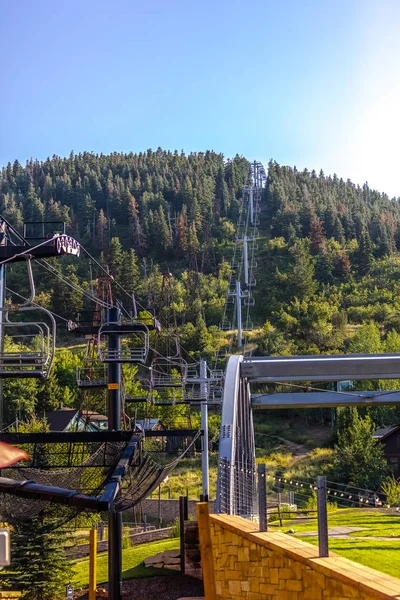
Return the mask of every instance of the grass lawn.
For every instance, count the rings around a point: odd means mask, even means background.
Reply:
[[[366,539],[345,539],[330,538],[329,543],[330,550],[349,559],[398,578],[400,574],[400,539],[384,541],[368,539],[372,536],[381,536],[385,537],[400,536],[400,515],[393,515],[359,509],[336,511],[328,514],[328,527],[343,526],[365,527],[365,531],[351,532],[350,536],[362,537]],[[280,528],[278,523],[270,524],[270,530],[278,530],[285,532],[292,528],[298,533],[317,530],[317,519],[312,519],[308,521],[288,522]],[[318,545],[318,537],[300,537],[297,538],[314,545]]]
[[[374,536],[400,536],[400,514],[393,515],[365,510],[351,509],[353,510],[345,509],[342,512],[340,509],[334,512],[328,513],[328,527],[343,526],[363,527],[365,530],[352,533],[348,535],[365,537]],[[290,521],[290,527],[289,522],[281,528],[277,522],[271,524],[270,528],[277,528],[284,532],[286,531],[291,527],[297,532],[317,530],[317,519],[311,519],[306,521]]]
[[[169,575],[177,572],[166,569],[146,568],[143,564],[144,559],[166,550],[175,549],[179,549],[179,539],[171,539],[162,541],[144,544],[123,550],[122,565],[123,571],[122,575],[123,579],[127,579],[138,578],[157,575]],[[89,583],[89,559],[85,558],[73,562],[73,578],[72,583],[76,589],[83,588],[87,588]],[[104,553],[98,556],[97,565],[97,584],[108,582],[108,553]]]
[[[394,577],[399,578],[400,574],[400,541],[386,541],[350,539],[329,539],[329,548],[331,551],[341,555],[353,561],[383,572]],[[304,538],[299,537],[304,541],[318,546],[317,538],[304,537]]]

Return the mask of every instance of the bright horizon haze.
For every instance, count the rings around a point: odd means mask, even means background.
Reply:
[[[3,1],[0,34],[3,91],[0,103],[0,167],[17,159],[23,164],[30,158],[43,160],[52,155],[66,156],[71,152],[137,152],[160,147],[168,150],[203,151],[209,148],[232,158],[236,153],[267,163],[271,157],[282,164],[332,173],[361,185],[367,180],[371,187],[400,198],[400,179],[397,151],[400,135],[400,3],[396,0],[339,0],[333,4],[326,0],[284,1],[256,0],[250,4],[237,0],[195,3],[180,0],[143,2],[131,0],[68,2]]]

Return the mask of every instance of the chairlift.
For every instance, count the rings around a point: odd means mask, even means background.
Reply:
[[[114,323],[107,322],[99,328],[98,335],[98,354],[101,362],[110,363],[144,363],[147,358],[149,350],[149,329],[144,323],[140,322],[125,325],[121,325]],[[114,334],[118,334],[121,338],[121,345],[119,349],[109,349],[109,343],[105,339]]]
[[[252,331],[253,329],[253,323],[251,321],[247,321],[245,325],[242,327],[243,331]]]
[[[152,362],[150,367],[151,371],[151,381],[153,389],[158,389],[179,387],[183,387],[187,374],[188,365],[186,361],[178,356],[174,357],[169,357],[157,356]]]
[[[254,297],[250,296],[245,296],[244,299],[244,305],[247,306],[251,307],[255,306],[255,301]]]
[[[9,303],[0,310],[2,317],[0,324],[1,338],[3,342],[0,352],[0,378],[20,378],[48,377],[55,354],[55,345],[56,323],[52,313],[46,309],[37,305],[32,305],[35,295],[35,289],[30,256],[25,256],[30,286],[30,296],[23,304],[13,304]],[[21,313],[30,313],[32,310],[48,318],[50,324],[43,320],[21,321]],[[20,319],[16,322],[9,319],[10,314],[20,315]]]
[[[107,368],[105,365],[94,359],[89,359],[85,361],[85,366],[76,368],[76,379],[78,388],[107,388]]]

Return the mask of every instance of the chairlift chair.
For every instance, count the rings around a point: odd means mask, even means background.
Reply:
[[[0,352],[0,378],[14,378],[19,377],[23,378],[48,377],[55,354],[55,344],[56,324],[52,313],[45,308],[32,304],[35,296],[35,289],[30,256],[26,255],[25,259],[27,265],[30,288],[30,295],[24,303],[18,304],[9,303],[0,310],[2,317],[0,324],[1,338],[3,342]],[[50,325],[44,320],[16,321],[10,321],[10,314],[21,315],[33,311],[49,318]]]
[[[255,306],[255,301],[254,297],[250,296],[246,296],[245,298],[244,296],[244,305],[247,306],[251,307]]]
[[[55,354],[55,339],[56,325],[53,315],[46,309],[35,306],[25,306],[11,312],[15,314],[33,311],[40,312],[50,319],[50,325],[43,321],[9,321],[9,312],[2,313],[6,321],[0,323],[0,328],[2,339],[7,338],[5,346],[0,352],[0,378],[25,378],[48,377]]]
[[[150,367],[151,371],[151,380],[153,389],[174,388],[183,387],[187,374],[187,370],[188,366],[186,361],[179,357],[167,357],[157,356],[152,362]]]
[[[99,328],[98,335],[98,354],[101,362],[110,363],[114,362],[119,363],[144,363],[147,358],[149,350],[149,329],[143,322],[126,325],[119,325],[107,322]],[[110,349],[106,338],[113,334],[118,334],[122,337],[120,350]]]
[[[98,360],[93,359],[85,361],[85,366],[76,368],[76,379],[78,388],[107,388],[107,367],[99,362]]]

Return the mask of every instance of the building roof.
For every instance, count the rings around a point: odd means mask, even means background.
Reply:
[[[69,408],[60,408],[54,411],[49,411],[45,413],[45,417],[49,425],[51,431],[65,431],[70,424],[78,414],[78,410]],[[81,426],[85,427],[85,423],[92,423],[96,431],[96,429],[100,423],[108,420],[107,416],[98,413],[94,411],[85,410],[80,415]]]
[[[98,413],[94,411],[92,411],[86,410],[82,412],[82,418],[87,418],[91,421],[93,422],[98,421],[108,421],[108,417],[104,415]]]
[[[376,439],[381,440],[385,438],[385,439],[394,433],[398,431],[400,431],[400,425],[394,424],[380,429],[379,429],[374,433],[373,438]]]
[[[64,431],[68,425],[77,413],[77,409],[63,408],[57,409],[59,410],[45,412],[45,417],[50,427],[50,431]]]
[[[137,420],[136,423],[136,427],[141,431],[150,431],[154,430],[157,426],[157,425],[161,425],[162,429],[164,429],[164,427],[161,422],[158,418],[146,418],[148,419]]]

